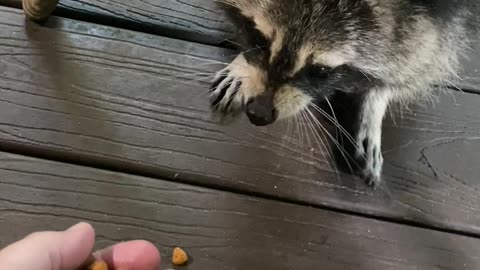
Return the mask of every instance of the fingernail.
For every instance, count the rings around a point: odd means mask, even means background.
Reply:
[[[81,223],[78,223],[72,226],[65,231],[69,232],[76,231],[85,227],[86,226],[90,226],[89,224],[84,222],[79,222]]]

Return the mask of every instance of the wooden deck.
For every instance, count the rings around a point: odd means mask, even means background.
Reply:
[[[464,65],[459,91],[452,90],[441,94],[437,102],[394,113],[395,117],[384,120],[385,189],[372,190],[353,176],[336,174],[323,155],[296,132],[286,132],[287,125],[281,123],[269,128],[253,128],[244,119],[228,126],[220,125],[210,117],[207,97],[208,81],[203,74],[213,74],[233,53],[223,45],[232,30],[212,0],[170,0],[62,1],[55,16],[42,26],[24,20],[19,0],[0,0],[0,212],[0,247],[33,230],[62,229],[79,220],[90,221],[97,229],[101,246],[117,241],[141,238],[155,242],[166,258],[174,246],[183,246],[193,258],[193,263],[181,269],[340,269],[378,270],[393,269],[480,269],[480,53],[480,46],[474,48]],[[171,267],[166,259],[163,268]]]

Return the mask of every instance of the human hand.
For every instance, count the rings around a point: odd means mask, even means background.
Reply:
[[[92,253],[95,240],[95,232],[91,225],[84,223],[80,223],[62,232],[40,232],[34,233],[19,241],[14,243],[0,251],[0,269],[44,270],[71,270],[82,266]],[[116,244],[103,250],[94,253],[94,257],[104,260],[109,265],[109,269],[120,270],[157,270],[160,264],[160,256],[159,252],[154,245],[146,241],[139,240]]]

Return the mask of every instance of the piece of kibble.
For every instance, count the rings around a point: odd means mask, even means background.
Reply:
[[[188,256],[186,252],[182,249],[178,247],[176,247],[173,251],[172,259],[172,263],[175,265],[181,265],[185,264],[188,260]]]
[[[86,269],[91,270],[108,270],[108,266],[105,261],[97,260],[90,264],[90,266]]]

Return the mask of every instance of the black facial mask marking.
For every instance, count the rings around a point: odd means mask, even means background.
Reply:
[[[236,26],[237,30],[240,32],[237,36],[239,39],[237,45],[239,45],[247,62],[250,64],[265,66],[267,60],[270,56],[270,51],[271,41],[262,32],[257,29],[254,19],[243,15],[239,9],[230,5],[224,5],[224,9],[229,17]]]
[[[355,68],[348,65],[341,65],[334,68],[330,68],[322,65],[308,64],[292,78],[292,84],[311,96],[317,99],[322,99],[330,96],[336,92],[351,93],[360,93],[369,90],[374,86],[380,84],[380,81],[371,76],[368,75]]]

